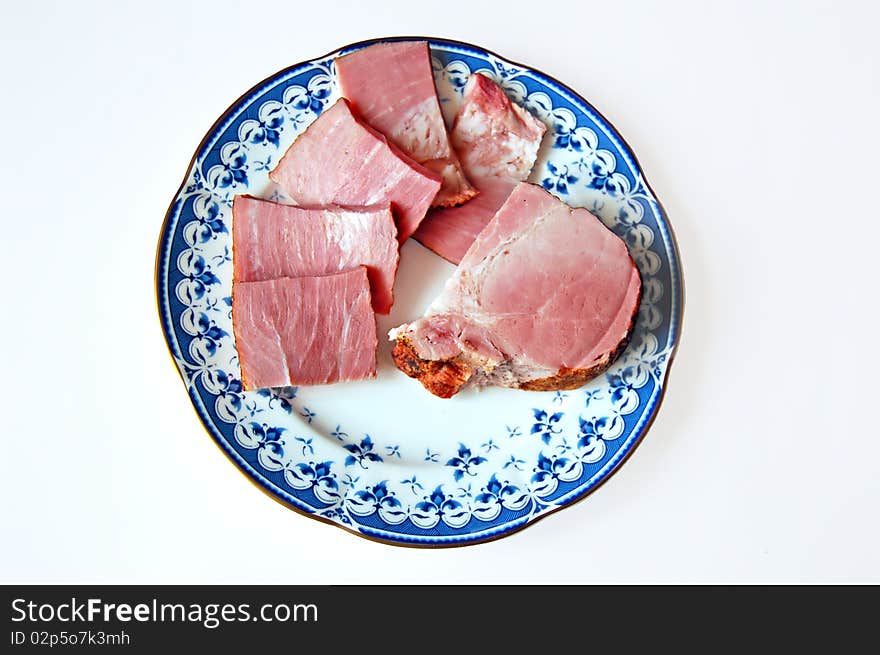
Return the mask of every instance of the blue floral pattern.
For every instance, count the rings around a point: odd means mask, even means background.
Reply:
[[[245,473],[279,499],[352,530],[391,542],[431,544],[467,543],[505,534],[581,497],[610,475],[641,438],[657,407],[677,339],[681,312],[681,286],[677,252],[665,217],[627,146],[588,103],[543,75],[471,46],[432,40],[432,65],[445,117],[453,115],[468,77],[477,70],[494,78],[512,98],[547,123],[549,129],[530,179],[573,205],[587,207],[624,239],[643,277],[643,299],[631,343],[619,360],[603,375],[579,390],[544,394],[519,392],[491,431],[471,431],[463,424],[460,433],[426,444],[373,431],[368,435],[309,400],[307,407],[297,388],[243,392],[231,324],[231,202],[235,194],[247,192],[283,200],[283,195],[266,177],[292,140],[338,97],[332,55],[285,70],[256,88],[227,112],[205,141],[169,211],[158,248],[157,286],[163,330],[198,414],[216,441]]]

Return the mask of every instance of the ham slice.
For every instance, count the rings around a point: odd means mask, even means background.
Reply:
[[[517,181],[525,180],[530,173],[536,159],[542,138],[546,130],[546,125],[526,110],[510,100],[502,88],[488,77],[480,73],[473,73],[465,86],[463,99],[453,125],[452,141],[466,171],[478,178],[489,177],[502,177]]]
[[[335,206],[316,208],[282,205],[247,196],[235,196],[233,203],[233,281],[254,282],[283,277],[315,276],[335,273],[365,265],[370,283],[373,309],[380,314],[388,314],[393,302],[392,289],[399,259],[397,233],[389,205],[352,209]]]
[[[441,293],[421,319],[390,331],[395,364],[406,374],[417,379],[433,394],[447,399],[468,383],[475,386],[496,385],[532,390],[574,389],[604,371],[624,349],[635,322],[641,291],[641,278],[623,242],[585,209],[568,207],[541,187],[521,182],[474,242]]]
[[[500,177],[476,178],[475,183],[480,190],[480,194],[469,202],[459,207],[447,208],[431,210],[419,226],[413,237],[434,252],[454,264],[458,264],[479,234],[508,198],[518,182]]]
[[[233,287],[233,323],[236,347],[239,355],[242,383],[245,390],[294,385],[321,384],[375,377],[377,343],[375,317],[371,308],[367,269],[362,267],[333,275],[275,279],[256,282],[234,282]]]
[[[365,206],[390,204],[396,221],[398,242],[402,243],[416,230],[440,187],[440,178],[417,163],[389,144],[383,136],[354,117],[346,100],[342,98],[326,110],[295,140],[269,176],[276,183],[299,205],[318,206],[333,204],[347,206]]]
[[[477,236],[500,208],[517,184],[528,177],[535,162],[546,127],[544,123],[510,100],[502,89],[492,79],[476,72],[469,79],[465,87],[463,100],[453,124],[452,142],[467,175],[480,192],[477,197],[460,207],[432,210],[421,224],[414,237],[424,245],[453,263],[458,263]]]
[[[357,114],[413,159],[442,177],[442,187],[433,202],[433,206],[452,206],[463,203],[477,194],[463,172],[455,152],[451,146],[436,92],[427,41],[401,41],[375,44],[336,59],[335,65],[342,95],[350,101]]]

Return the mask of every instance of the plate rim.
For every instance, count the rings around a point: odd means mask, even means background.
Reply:
[[[621,469],[642,442],[654,423],[666,394],[671,369],[681,341],[686,295],[682,260],[677,238],[663,203],[653,189],[635,152],[614,124],[588,100],[563,82],[539,69],[504,56],[482,46],[446,37],[408,35],[370,38],[337,47],[324,54],[301,61],[277,71],[253,85],[229,104],[205,132],[186,167],[183,178],[167,209],[159,231],[154,266],[154,293],[158,317],[168,355],[190,398],[190,403],[202,427],[214,443],[245,479],[279,504],[301,515],[335,527],[368,541],[394,546],[423,549],[450,548],[486,543],[518,533],[548,517],[579,503],[599,489]],[[659,381],[659,391],[645,423],[627,450],[599,481],[565,502],[539,515],[522,517],[515,523],[476,533],[456,535],[454,539],[439,541],[428,541],[405,535],[386,537],[342,524],[297,506],[270,488],[253,467],[230,448],[224,439],[213,432],[201,406],[201,399],[193,385],[189,385],[178,365],[171,347],[170,330],[166,323],[161,301],[160,266],[168,235],[168,227],[181,193],[200,154],[217,129],[225,123],[241,103],[268,85],[297,68],[340,52],[346,52],[378,43],[397,41],[426,41],[430,44],[448,45],[478,51],[539,75],[585,105],[600,119],[624,148],[638,172],[642,182],[651,195],[663,220],[675,260],[672,275],[672,283],[677,286],[679,298],[677,315],[671,317],[669,339],[671,346],[663,377]]]

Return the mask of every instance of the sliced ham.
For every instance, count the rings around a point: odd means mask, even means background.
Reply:
[[[416,230],[440,187],[440,178],[389,144],[383,136],[354,117],[346,100],[341,99],[322,113],[295,141],[269,175],[298,205],[311,206],[335,205],[362,206],[390,204],[396,220],[398,241],[402,243]]]
[[[294,385],[322,384],[375,377],[377,342],[375,316],[371,308],[367,269],[362,266],[352,270],[332,275],[274,279],[256,282],[234,282],[233,287],[233,327],[241,370],[242,383],[245,390]]]
[[[428,45],[426,41],[401,41],[375,44],[336,59],[335,64],[342,95],[350,101],[355,111],[370,125],[383,134],[400,149],[415,160],[442,177],[442,187],[433,202],[433,206],[454,206],[464,202],[477,194],[464,174],[455,152],[451,146],[436,93]]]
[[[476,198],[459,207],[432,210],[421,224],[414,237],[424,245],[453,263],[459,263],[473,241],[504,203],[517,183],[528,177],[535,162],[546,127],[544,123],[524,109],[510,100],[501,87],[484,75],[475,72],[469,79],[465,87],[463,100],[453,124],[452,141],[466,174],[480,192]]]
[[[391,330],[394,363],[406,374],[417,379],[434,394],[448,399],[466,385],[496,385],[533,390],[575,389],[607,368],[625,347],[634,324],[641,293],[641,277],[623,242],[585,209],[571,209],[539,186],[520,182],[465,255],[449,282],[423,318]]]
[[[431,210],[412,237],[447,260],[455,264],[459,263],[478,235],[508,198],[517,182],[504,178],[496,177],[476,178],[475,184],[479,184],[480,194],[462,206],[449,208]]]
[[[362,265],[366,266],[370,284],[373,307],[377,313],[388,314],[393,301],[392,289],[399,258],[396,226],[388,205],[353,209],[336,206],[313,208],[277,204],[247,196],[236,196],[233,202],[233,281],[254,282],[276,278],[322,275],[340,272]]]
[[[453,125],[452,142],[466,171],[477,178],[488,177],[503,177],[521,182],[527,178],[536,160],[541,141],[546,130],[546,125],[531,113],[510,100],[502,88],[488,77],[480,73],[471,74],[465,87],[463,99]]]

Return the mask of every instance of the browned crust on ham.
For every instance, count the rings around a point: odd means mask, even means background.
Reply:
[[[630,340],[636,322],[641,300],[641,289],[640,287],[639,296],[626,333],[615,349],[606,355],[591,367],[581,369],[561,368],[556,375],[527,381],[519,385],[519,389],[534,391],[552,391],[573,390],[581,387],[588,381],[603,373],[613,364],[626,348]]]
[[[237,279],[235,264],[236,260],[235,249],[235,244],[233,240],[232,250],[233,266],[233,282],[231,295],[232,297],[232,308],[233,338],[237,341],[238,338],[236,332],[237,321],[234,319],[237,312],[236,294],[235,291],[236,287],[235,282]],[[236,346],[236,352],[238,356],[240,369],[240,377],[243,391],[251,391],[256,389],[250,383],[246,375],[246,367],[240,352]]]
[[[446,190],[442,188],[435,198],[432,204],[432,208],[448,208],[462,205],[480,193],[476,188],[469,184],[467,187],[459,189],[457,193],[445,193]]]
[[[392,351],[392,357],[395,364],[400,370],[410,377],[418,379],[427,390],[433,394],[442,398],[449,398],[459,391],[462,386],[470,379],[474,372],[472,367],[457,359],[447,360],[427,360],[419,357],[408,338],[400,336],[395,342]]]
[[[241,384],[244,391],[249,391],[254,390],[247,379],[245,372],[246,368],[240,352],[237,347],[236,350],[239,360]],[[235,319],[235,316],[237,312],[235,286],[233,284],[232,297],[232,311],[233,333],[234,339],[237,340],[236,327],[237,323]]]
[[[519,389],[534,391],[547,391],[570,390],[578,389],[588,381],[598,376],[607,370],[627,347],[632,329],[618,345],[616,349],[591,367],[584,369],[574,369],[563,367],[555,376],[526,381],[519,385]]]

